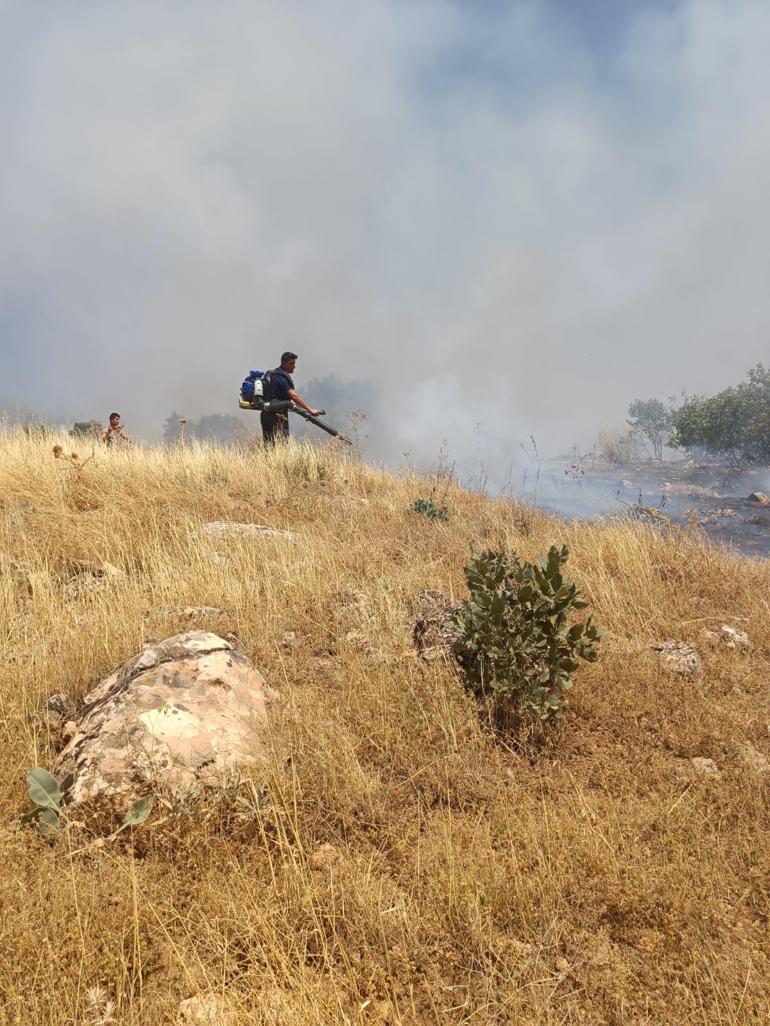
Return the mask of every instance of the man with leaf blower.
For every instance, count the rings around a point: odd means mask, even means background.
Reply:
[[[337,431],[316,418],[325,415],[325,411],[310,407],[295,390],[292,375],[296,366],[297,354],[287,351],[282,354],[280,366],[271,371],[251,371],[242,384],[239,402],[240,409],[260,410],[264,444],[274,444],[279,439],[289,439],[288,413],[292,412],[319,427],[327,433],[349,444],[353,444]]]
[[[290,401],[315,417],[324,415],[325,411],[310,407],[296,392],[292,376],[296,367],[297,354],[287,351],[282,354],[280,366],[266,373],[263,380],[268,386],[269,395],[263,397],[272,402]],[[263,436],[263,441],[267,444],[272,444],[279,438],[289,438],[288,412],[270,412],[263,410],[260,417]]]

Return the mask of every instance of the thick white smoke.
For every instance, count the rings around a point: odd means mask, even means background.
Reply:
[[[248,368],[274,363],[284,347],[299,351],[298,384],[333,373],[376,407],[369,444],[375,456],[434,456],[444,440],[459,464],[508,463],[531,432],[546,452],[588,439],[600,423],[621,423],[633,397],[722,389],[766,355],[770,311],[765,300],[770,224],[762,215],[770,152],[766,100],[770,87],[770,11],[764,3],[631,4],[606,37],[600,23],[581,27],[560,3],[476,4],[336,0],[323,4],[252,0],[137,0],[130,4],[71,3],[0,2],[0,237],[0,393],[10,402],[87,419],[119,408],[135,434],[151,437],[173,407],[189,416],[234,410],[238,383]]]

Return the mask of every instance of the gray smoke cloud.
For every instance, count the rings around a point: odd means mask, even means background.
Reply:
[[[765,98],[770,94],[770,8],[755,2],[614,5],[525,2],[512,4],[333,0],[324,4],[259,0],[160,0],[94,4],[81,0],[44,5],[0,1],[0,375],[0,394],[11,403],[81,419],[119,409],[135,435],[152,438],[172,408],[190,417],[235,410],[239,381],[250,368],[274,364],[284,347],[299,352],[297,387],[334,375],[347,406],[372,408],[367,448],[375,457],[434,456],[444,440],[461,468],[481,461],[507,466],[532,432],[545,452],[587,443],[601,424],[622,424],[632,398],[720,390],[766,356],[770,309],[765,299],[770,223],[763,215],[770,146]]]

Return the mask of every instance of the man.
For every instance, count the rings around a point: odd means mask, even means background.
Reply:
[[[106,445],[132,445],[131,441],[128,436],[124,433],[124,428],[120,421],[120,413],[112,412],[109,417],[109,424],[107,428],[102,429],[101,436]]]
[[[279,401],[289,400],[305,410],[313,416],[320,416],[324,411],[310,407],[298,394],[295,390],[292,375],[296,366],[297,354],[287,351],[282,354],[280,366],[270,372],[270,400]],[[274,444],[278,438],[289,439],[289,426],[288,413],[279,413],[261,412],[261,422],[264,444]]]

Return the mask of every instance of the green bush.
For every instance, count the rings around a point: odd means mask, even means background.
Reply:
[[[444,505],[438,505],[433,499],[417,498],[409,505],[409,511],[425,517],[432,520],[439,520],[444,521],[448,519],[448,508]]]
[[[578,668],[579,660],[596,661],[596,645],[603,632],[590,619],[568,625],[570,614],[587,606],[576,585],[561,571],[568,558],[568,549],[552,546],[538,566],[501,552],[488,551],[474,558],[464,569],[470,595],[455,615],[458,634],[455,651],[464,672],[466,684],[478,698],[491,699],[496,712],[516,716],[523,712],[542,721],[558,718],[564,713],[566,693],[571,685],[571,673]]]
[[[690,397],[675,414],[673,442],[685,450],[699,450],[724,458],[733,466],[762,465],[770,463],[770,371],[759,364],[748,372],[746,380],[711,397]]]

